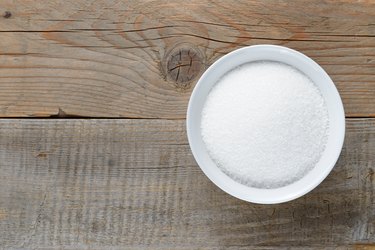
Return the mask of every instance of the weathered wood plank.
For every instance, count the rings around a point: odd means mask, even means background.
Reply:
[[[76,119],[61,120],[45,119],[39,120],[0,120],[0,247],[10,248],[73,249],[102,249],[143,248],[158,249],[172,248],[187,249],[205,248],[248,249],[250,245],[264,250],[274,246],[295,247],[307,246],[311,247],[362,246],[375,242],[375,204],[374,200],[375,136],[375,119],[355,119],[347,121],[347,134],[344,148],[338,164],[330,175],[316,190],[301,198],[285,204],[264,206],[250,204],[231,197],[214,186],[204,175],[194,161],[187,143],[184,120],[82,120]]]
[[[242,46],[264,43],[284,45],[301,51],[310,56],[323,66],[333,78],[342,96],[348,117],[370,116],[375,117],[375,52],[375,5],[373,1],[292,1],[139,1],[91,0],[43,1],[1,0],[0,5],[0,52],[0,117],[72,115],[95,117],[184,118],[188,99],[195,82],[204,69],[224,54]]]

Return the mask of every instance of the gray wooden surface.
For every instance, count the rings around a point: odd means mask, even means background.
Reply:
[[[212,1],[202,0],[187,1],[105,0],[0,0],[0,117],[47,117],[65,114],[78,116],[99,117],[154,118],[184,119],[190,93],[198,78],[207,67],[223,55],[240,47],[257,44],[277,44],[296,49],[310,56],[325,68],[336,84],[343,99],[347,117],[375,116],[374,48],[375,44],[375,1],[333,1],[313,0],[284,1],[269,0],[265,1],[231,0]],[[6,18],[8,10],[12,15]]]
[[[263,248],[280,246],[311,247],[346,247],[375,242],[374,164],[375,160],[375,119],[351,119],[347,121],[347,133],[344,147],[339,162],[327,179],[316,189],[307,195],[294,201],[279,205],[256,205],[241,201],[226,194],[217,188],[207,179],[196,165],[187,143],[184,120],[82,120],[78,119],[60,120],[11,120],[0,120],[0,157],[1,161],[0,190],[0,245],[6,248],[84,249],[111,249],[133,248],[166,249],[229,248],[234,249]]]
[[[0,249],[271,249],[276,248],[295,249],[375,249],[375,208],[374,195],[375,147],[375,0],[301,1],[272,0],[266,1],[215,1],[57,0],[0,0]],[[197,79],[208,66],[223,55],[240,47],[262,43],[283,45],[301,51],[315,60],[330,74],[342,97],[347,119],[347,131],[344,149],[334,170],[318,188],[302,198],[285,204],[264,206],[247,203],[227,195],[210,182],[195,163],[186,140],[185,119],[187,103]]]

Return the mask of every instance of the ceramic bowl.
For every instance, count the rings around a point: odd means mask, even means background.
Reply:
[[[195,159],[202,170],[210,180],[220,188],[229,194],[240,199],[254,203],[267,204],[281,203],[295,199],[304,195],[319,185],[327,176],[333,168],[340,154],[343,145],[345,133],[345,117],[343,105],[337,89],[328,74],[313,60],[300,52],[285,47],[272,45],[255,45],[236,50],[224,56],[211,65],[204,73],[197,83],[192,93],[189,103],[187,113],[187,133],[190,146]],[[238,66],[246,63],[260,60],[262,61],[267,60],[280,62],[293,66],[309,77],[319,88],[328,108],[329,122],[329,135],[325,150],[316,166],[303,177],[299,180],[286,186],[272,189],[264,189],[247,186],[237,182],[221,171],[210,157],[207,151],[201,135],[201,113],[208,94],[216,82],[225,74]]]

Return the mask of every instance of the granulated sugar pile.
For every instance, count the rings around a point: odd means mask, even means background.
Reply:
[[[209,94],[202,113],[201,129],[203,140],[211,157],[226,174],[237,181],[248,186],[263,188],[275,188],[284,186],[296,181],[301,178],[316,165],[319,160],[327,142],[329,122],[327,108],[323,98],[317,87],[306,75],[294,68],[285,64],[269,61],[260,61],[242,65],[223,76],[216,84]]]

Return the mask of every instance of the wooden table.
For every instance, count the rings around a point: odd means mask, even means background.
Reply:
[[[286,248],[346,248],[373,249],[375,241],[375,1],[229,1],[158,1],[92,0],[0,0],[0,117],[0,184],[0,245],[3,249],[268,249],[280,246]],[[224,54],[243,46],[263,43],[284,45],[298,50],[313,58],[330,74],[343,99],[347,120],[345,144],[340,159],[330,176],[314,191],[294,201],[278,205],[255,205],[233,198],[220,190],[206,178],[193,159],[186,137],[185,117],[188,100],[195,83],[205,69]]]

